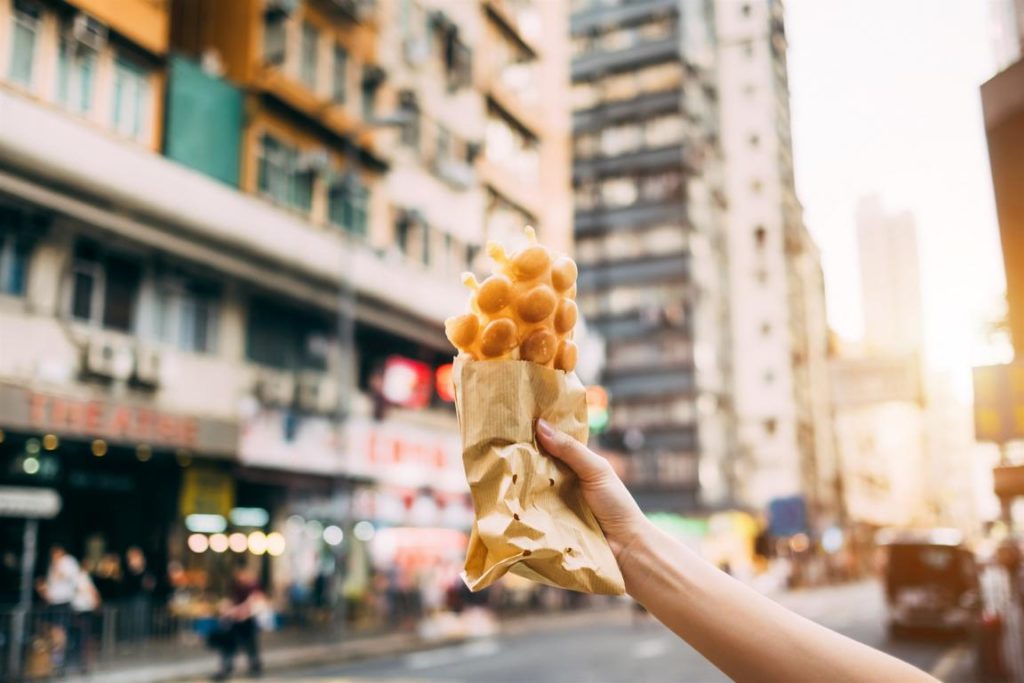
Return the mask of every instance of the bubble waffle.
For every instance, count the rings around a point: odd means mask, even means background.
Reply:
[[[470,273],[463,274],[463,282],[472,290],[468,313],[448,319],[445,324],[447,337],[459,351],[475,360],[513,359],[530,361],[545,366],[570,372],[576,367],[577,349],[571,337],[579,313],[575,302],[577,271],[576,263],[566,255],[558,256],[537,242],[534,228],[526,227],[529,246],[509,256],[501,245],[489,243],[486,249],[495,263],[494,273],[481,283]]]

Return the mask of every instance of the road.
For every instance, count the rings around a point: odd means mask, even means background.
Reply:
[[[502,683],[572,681],[576,683],[719,681],[729,680],[694,651],[650,618],[635,626],[625,614],[617,613],[596,618],[584,627],[504,636],[437,649],[340,665],[300,670],[277,676],[282,680],[318,680],[332,683],[374,681],[410,683],[417,681],[484,681]],[[954,640],[915,640],[892,642],[886,637],[883,598],[878,584],[866,583],[799,591],[780,596],[780,602],[806,616],[872,646],[884,650],[946,680],[965,680],[966,646]]]

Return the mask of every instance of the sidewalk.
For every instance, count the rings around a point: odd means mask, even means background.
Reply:
[[[263,654],[264,670],[271,673],[297,667],[332,664],[361,659],[433,649],[463,642],[468,639],[423,640],[414,632],[371,636],[356,636],[349,640],[308,645],[285,645],[268,647]],[[212,651],[191,651],[187,660],[173,659],[173,655],[163,661],[118,667],[114,665],[82,675],[62,679],[68,683],[159,683],[192,679],[207,679],[217,671],[218,659]],[[619,605],[544,615],[538,614],[507,618],[499,623],[499,632],[503,635],[516,635],[529,632],[558,630],[591,623],[596,619],[628,619],[629,607],[623,604]],[[239,670],[245,672],[244,657],[239,657]]]

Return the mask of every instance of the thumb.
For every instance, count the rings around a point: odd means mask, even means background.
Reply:
[[[607,475],[610,470],[610,466],[607,460],[596,454],[578,441],[561,431],[556,429],[549,423],[542,419],[537,419],[536,433],[545,451],[561,460],[573,470],[582,481],[595,481]]]

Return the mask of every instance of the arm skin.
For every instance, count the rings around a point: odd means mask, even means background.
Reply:
[[[546,452],[567,464],[579,476],[584,496],[603,529],[624,576],[627,592],[672,630],[732,679],[743,682],[845,681],[850,682],[935,682],[934,678],[904,662],[830,630],[792,612],[710,565],[677,541],[652,526],[607,461],[578,442],[541,420],[537,425],[537,435]]]

